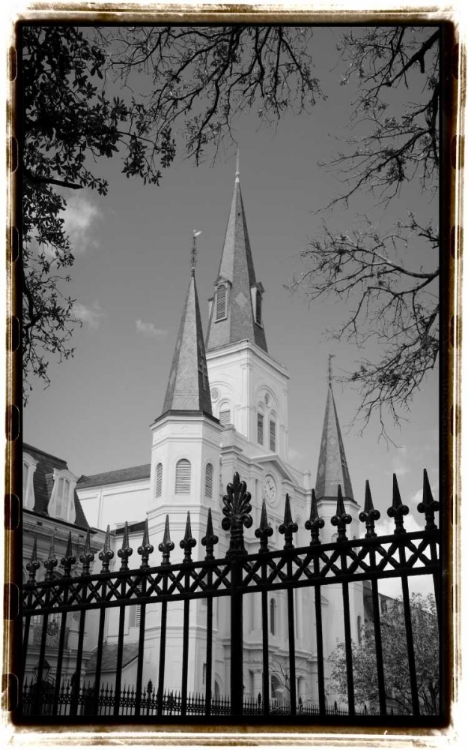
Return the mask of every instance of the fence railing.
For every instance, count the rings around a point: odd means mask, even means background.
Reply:
[[[162,564],[150,568],[149,557],[153,550],[146,523],[139,552],[141,565],[130,570],[128,562],[132,554],[127,525],[119,552],[120,570],[110,572],[109,566],[115,552],[111,549],[109,528],[100,556],[102,571],[90,574],[91,554],[89,534],[81,557],[82,573],[77,578],[70,575],[75,562],[70,541],[63,561],[64,577],[54,578],[57,561],[52,542],[44,581],[35,581],[39,564],[35,543],[28,567],[29,581],[23,588],[24,639],[23,644],[24,677],[22,699],[22,716],[50,715],[70,721],[79,716],[139,717],[162,722],[170,716],[200,715],[217,722],[220,717],[326,715],[341,713],[341,709],[331,710],[327,701],[326,666],[322,596],[329,586],[339,586],[344,629],[347,687],[347,716],[370,714],[355,702],[351,629],[350,586],[370,581],[378,694],[379,715],[388,716],[390,703],[381,648],[381,630],[378,582],[392,578],[400,579],[413,716],[421,714],[408,580],[421,574],[433,576],[436,601],[439,608],[440,578],[440,540],[434,514],[438,509],[425,472],[422,500],[417,510],[425,515],[426,525],[422,531],[408,533],[403,524],[409,508],[402,503],[395,476],[392,505],[387,513],[395,522],[394,534],[377,537],[376,524],[381,514],[374,508],[368,484],[364,508],[359,517],[367,531],[362,538],[349,540],[345,531],[351,521],[338,486],[336,514],[330,519],[338,534],[335,542],[321,543],[320,532],[324,526],[313,490],[309,518],[304,525],[311,535],[308,546],[294,547],[294,535],[298,529],[292,518],[289,498],[286,494],[284,520],[278,531],[285,537],[283,550],[270,551],[268,541],[273,532],[263,502],[260,525],[255,533],[260,545],[256,553],[247,555],[242,528],[252,526],[250,495],[236,473],[223,499],[223,529],[229,532],[229,548],[225,556],[217,559],[213,552],[218,541],[209,510],[206,533],[200,543],[207,549],[204,561],[192,561],[193,539],[189,514],[184,538],[180,543],[185,555],[182,563],[170,563],[172,549],[168,516],[160,548]],[[296,642],[294,589],[311,590],[315,650],[312,656],[317,704],[303,700],[298,694],[297,652],[304,653]],[[288,675],[289,701],[281,705],[271,697],[271,642],[268,593],[285,591],[287,628],[285,666]],[[245,698],[243,666],[245,643],[243,632],[245,595],[255,594],[260,599],[261,665],[261,701]],[[230,602],[228,646],[230,669],[229,699],[220,699],[213,694],[215,671],[214,656],[213,603],[227,598]],[[206,601],[204,691],[195,697],[189,690],[190,607],[198,598]],[[181,664],[180,691],[168,695],[167,643],[172,631],[167,607],[175,602],[182,602],[180,637]],[[152,695],[146,694],[143,683],[147,616],[156,604],[159,615],[157,677]],[[140,607],[135,656],[136,683],[130,688],[123,686],[124,648],[128,607]],[[105,686],[104,664],[106,614],[116,609],[118,621],[112,687]],[[92,612],[96,612],[92,683],[87,682],[83,669],[86,623]],[[38,660],[31,677],[30,653],[32,618],[43,618]],[[79,617],[72,667],[66,650],[67,616],[72,612]],[[47,627],[51,619],[58,624],[56,647],[52,649]],[[439,643],[434,643],[434,660],[440,660]],[[72,686],[66,683],[72,672]]]

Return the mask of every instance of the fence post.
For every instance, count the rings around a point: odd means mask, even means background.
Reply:
[[[242,583],[242,557],[248,554],[244,546],[243,527],[249,528],[252,524],[250,499],[251,495],[246,490],[246,483],[240,480],[239,474],[235,472],[232,484],[227,484],[227,494],[223,498],[224,505],[222,526],[225,531],[230,530],[230,546],[226,556],[231,562],[231,673],[230,677],[231,695],[231,715],[242,715],[243,711],[243,594],[238,590]]]

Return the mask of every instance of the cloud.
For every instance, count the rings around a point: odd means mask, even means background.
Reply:
[[[95,330],[99,327],[105,315],[101,310],[98,302],[95,302],[89,307],[81,303],[75,302],[73,309],[73,313],[76,318],[89,326],[90,329]]]
[[[163,329],[159,329],[152,323],[145,322],[139,319],[136,322],[136,326],[137,332],[149,337],[160,339],[163,339],[167,334],[167,330]]]
[[[397,449],[398,453],[392,457],[392,473],[396,474],[398,479],[401,477],[409,474],[411,470],[409,465],[407,461],[408,455],[408,449],[406,446],[402,446]]]
[[[97,220],[101,218],[101,214],[98,208],[83,195],[76,195],[67,199],[67,206],[63,213],[64,224],[65,230],[70,238],[73,254],[85,253],[89,248],[97,248],[99,244],[96,239],[94,233],[95,227]]]

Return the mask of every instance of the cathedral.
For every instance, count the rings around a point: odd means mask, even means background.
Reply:
[[[294,546],[307,546],[311,539],[304,526],[310,512],[312,482],[309,474],[294,467],[288,459],[288,398],[289,378],[286,368],[272,357],[267,346],[268,323],[263,316],[264,287],[256,276],[240,183],[237,171],[224,244],[209,310],[208,330],[203,333],[196,283],[196,240],[195,235],[185,301],[181,300],[181,320],[161,412],[151,425],[149,463],[90,476],[75,476],[65,463],[25,444],[23,461],[25,529],[25,556],[27,560],[33,535],[47,523],[63,546],[70,530],[82,539],[86,529],[91,527],[94,550],[103,545],[104,531],[109,525],[115,557],[110,565],[119,566],[117,551],[121,546],[126,522],[132,549],[139,548],[146,520],[153,549],[149,565],[160,565],[162,555],[158,550],[169,517],[171,540],[176,544],[170,562],[181,562],[183,555],[178,543],[184,536],[188,510],[193,537],[198,541],[192,558],[203,559],[205,551],[200,542],[206,531],[209,509],[219,541],[214,554],[221,559],[228,549],[228,534],[221,529],[221,500],[237,471],[251,494],[253,525],[244,532],[247,552],[259,550],[255,530],[259,526],[263,499],[273,533],[269,540],[270,549],[281,549],[285,541],[278,531],[283,521],[287,493],[298,531],[294,536]],[[352,520],[348,532],[349,539],[359,536],[359,506],[354,497],[329,373],[315,488],[319,514],[325,521],[321,542],[332,542],[336,536],[330,520],[336,511],[338,484],[342,489],[345,507]],[[294,590],[297,696],[304,701],[317,700],[315,616],[311,589],[301,588]],[[271,699],[288,700],[288,647],[286,591],[268,593]],[[245,595],[243,681],[245,695],[255,699],[262,689],[262,627],[260,602],[252,595]],[[213,695],[228,695],[231,669],[229,629],[229,601],[214,599]],[[188,691],[203,693],[205,686],[206,656],[206,600],[198,599],[190,612]],[[179,690],[182,665],[182,604],[173,603],[168,612],[167,653],[167,690]],[[341,586],[329,585],[322,596],[325,657],[343,640],[343,607]],[[147,607],[143,682],[156,679],[158,664],[160,623],[158,607]],[[127,607],[122,682],[134,685],[139,628],[139,606]],[[102,677],[111,683],[114,678],[119,614],[115,608],[107,619]],[[362,584],[350,584],[352,639],[358,640],[365,609]],[[83,658],[83,679],[92,681],[96,632],[89,628]]]

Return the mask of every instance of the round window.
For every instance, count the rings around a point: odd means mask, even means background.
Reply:
[[[218,400],[220,395],[219,391],[217,388],[213,388],[211,391],[211,399],[214,401]]]

